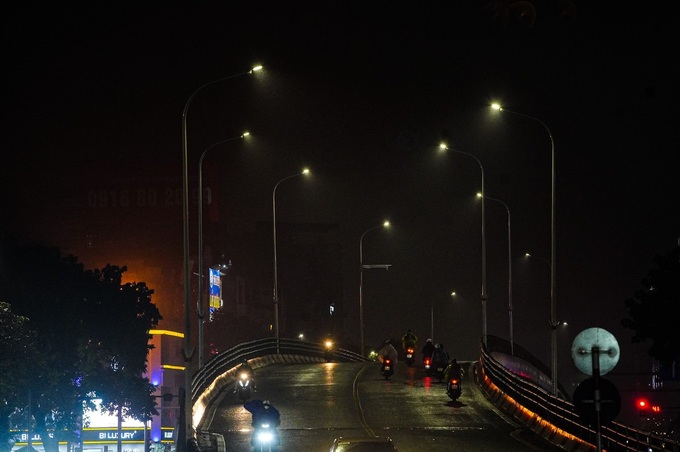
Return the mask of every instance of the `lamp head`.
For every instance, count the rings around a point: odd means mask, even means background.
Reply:
[[[263,66],[261,65],[256,65],[258,66],[254,66],[249,72],[249,74],[251,74],[255,72],[261,71],[263,68]]]
[[[383,227],[388,228],[390,227],[390,222],[386,220],[385,222],[384,220]]]
[[[310,174],[310,169],[306,168],[305,167],[302,171],[303,176],[304,175],[306,175]]]
[[[491,106],[491,108],[497,111],[503,111],[503,109],[500,104],[496,103],[492,103]]]

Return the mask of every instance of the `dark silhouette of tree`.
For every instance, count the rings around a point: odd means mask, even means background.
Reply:
[[[642,288],[636,291],[633,298],[626,300],[626,305],[629,312],[629,317],[622,320],[622,325],[635,331],[631,341],[638,343],[651,339],[652,344],[647,353],[663,364],[668,365],[680,355],[680,337],[677,333],[677,322],[680,317],[680,246],[677,246],[664,256],[656,256],[653,261],[658,267],[650,271],[642,281]]]
[[[29,422],[27,408],[24,404],[27,398],[31,377],[31,369],[38,363],[42,361],[38,348],[38,340],[36,332],[30,328],[29,319],[15,314],[10,304],[0,301],[0,376],[0,419],[4,421],[14,414],[18,414],[23,423]],[[0,450],[9,450],[14,442],[7,429],[0,429]]]
[[[17,315],[28,319],[39,340],[39,351],[42,359],[31,362],[25,380],[25,393],[32,392],[32,409],[36,424],[35,431],[41,435],[46,452],[58,452],[58,441],[75,441],[84,404],[91,404],[92,393],[101,398],[104,411],[117,412],[119,408],[124,416],[146,421],[155,413],[154,388],[144,376],[149,348],[149,330],[157,325],[161,317],[151,298],[153,292],[143,283],[122,283],[122,276],[127,268],[108,265],[103,270],[85,270],[74,256],[63,257],[58,249],[35,245],[22,245],[6,238],[0,250],[0,299],[10,304]],[[20,409],[27,404],[27,396],[21,394],[11,404]],[[1,423],[0,428],[4,433],[8,423]]]

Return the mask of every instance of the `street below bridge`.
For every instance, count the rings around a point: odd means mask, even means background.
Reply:
[[[390,436],[399,451],[471,451],[506,452],[560,450],[506,416],[487,400],[475,383],[473,363],[463,363],[466,370],[463,382],[463,394],[459,400],[453,402],[445,393],[445,383],[427,376],[421,366],[408,367],[404,362],[397,363],[395,374],[388,380],[381,376],[379,363],[332,363],[278,364],[256,369],[255,374],[258,390],[254,397],[269,401],[281,412],[281,451],[328,451],[336,437],[377,436]],[[224,388],[207,411],[201,429],[203,433],[209,432],[217,452],[253,450],[250,444],[252,431],[250,414],[229,388]]]

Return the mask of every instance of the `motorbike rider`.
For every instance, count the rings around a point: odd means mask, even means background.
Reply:
[[[423,357],[432,357],[432,354],[435,348],[435,346],[431,338],[427,338],[425,345],[423,346],[422,353]]]
[[[268,422],[278,427],[280,424],[280,412],[267,400],[254,399],[247,402],[243,405],[245,409],[249,411],[252,415],[252,420],[251,424],[254,428],[264,422]]]
[[[378,352],[380,362],[383,362],[385,358],[391,359],[393,364],[396,364],[397,360],[397,351],[391,343],[391,339],[386,339],[382,347]]]
[[[407,329],[407,330],[403,337],[402,338],[402,347],[405,352],[408,346],[413,347],[414,351],[417,346],[418,339],[416,335],[413,333],[411,329]]]
[[[463,377],[463,370],[461,366],[457,362],[457,360],[454,356],[449,362],[444,372],[444,379],[448,381],[449,378],[456,377],[459,379]]]
[[[434,345],[434,350],[432,354],[432,363],[440,363],[444,364],[448,363],[449,359],[449,355],[444,349],[443,344],[439,343]]]
[[[247,373],[251,381],[253,391],[256,391],[256,386],[254,376],[254,371],[248,362],[248,361],[245,357],[241,359],[241,364],[236,371],[236,375],[239,376],[243,373]]]

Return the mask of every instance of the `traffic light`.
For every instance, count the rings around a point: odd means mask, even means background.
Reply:
[[[657,415],[661,413],[661,406],[659,405],[651,404],[646,398],[641,398],[636,400],[636,406],[638,410],[640,416],[646,416],[650,412]]]

